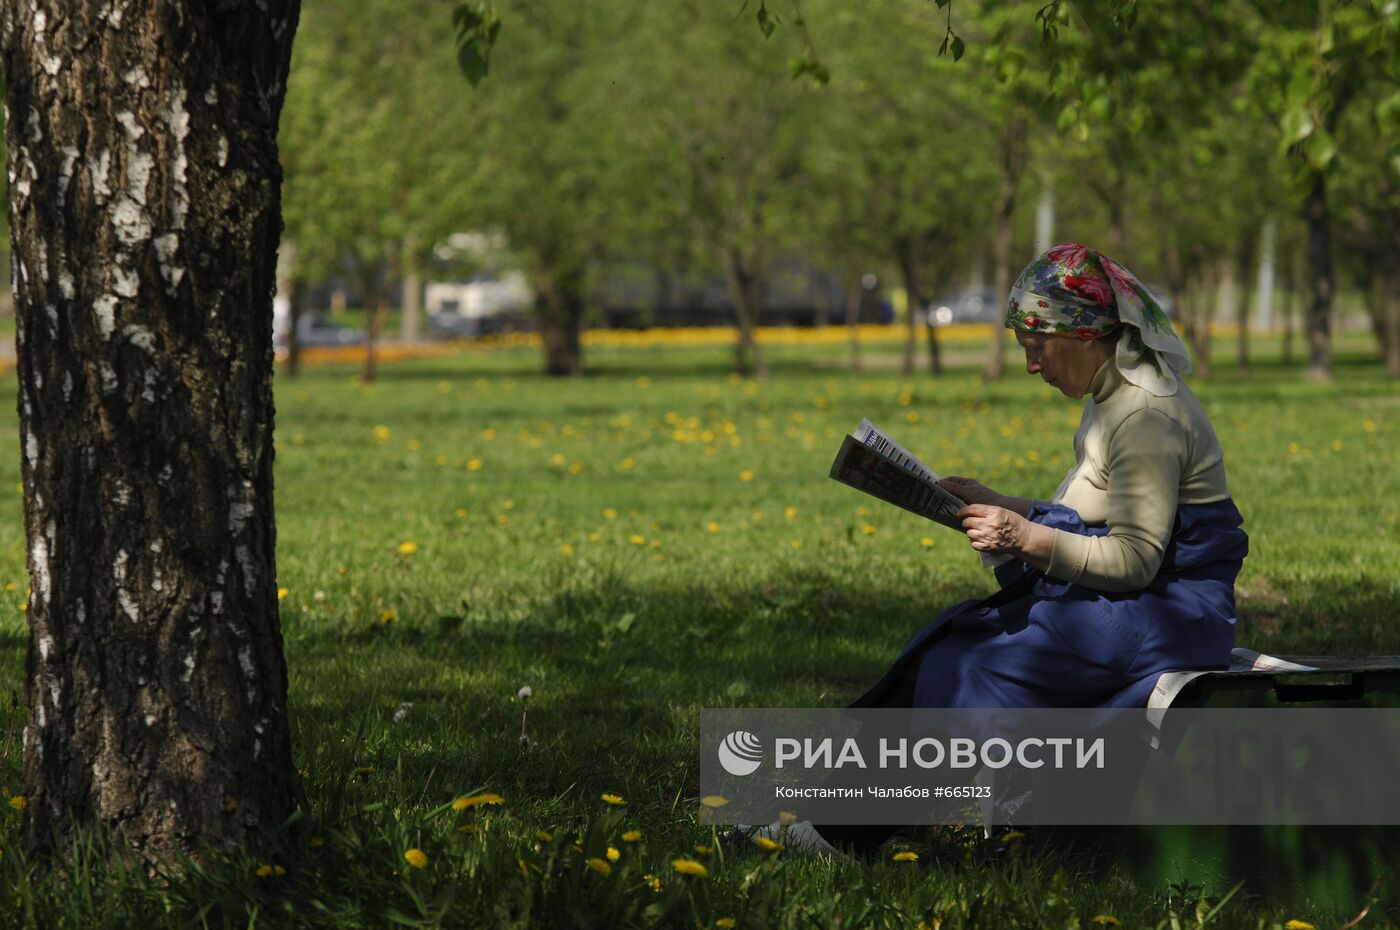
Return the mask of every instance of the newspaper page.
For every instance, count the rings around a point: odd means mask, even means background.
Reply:
[[[897,464],[853,436],[847,435],[831,467],[830,477],[882,500],[953,529],[963,529],[955,514],[964,505],[962,501],[934,483]]]
[[[869,418],[862,418],[852,438],[881,455],[897,466],[935,486],[941,477],[917,457],[880,429]],[[991,569],[1011,561],[1011,556],[1004,554],[992,554],[984,552],[980,554],[983,567]],[[942,488],[936,488],[940,492],[946,494],[951,501],[956,501],[959,508],[965,503]],[[961,531],[960,522],[948,523],[942,520],[936,521]],[[836,477],[833,469],[832,477]]]

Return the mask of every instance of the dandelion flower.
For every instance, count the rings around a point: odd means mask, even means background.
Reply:
[[[468,510],[465,508],[458,508],[454,511],[454,515],[459,519],[462,519],[468,517]]]
[[[861,527],[862,534],[867,536],[874,535],[877,531],[876,527],[870,524],[866,524]]]
[[[478,458],[473,457],[468,459],[466,466],[469,471],[479,471],[482,467],[482,461]]]
[[[542,842],[550,842],[553,838],[553,834],[548,831],[541,830],[536,832],[537,839]]]
[[[1305,921],[1296,919],[1290,919],[1284,924],[1285,930],[1315,930],[1314,925]]]
[[[789,520],[795,519],[798,515],[798,508],[790,506],[785,508],[784,515]]]
[[[703,806],[717,809],[729,803],[728,799],[718,795],[708,795],[701,798],[700,802]]]
[[[586,860],[588,867],[605,876],[610,874],[612,870],[611,864],[603,858],[594,857]]]
[[[1120,926],[1120,920],[1114,916],[1107,914],[1100,914],[1091,918],[1091,922],[1105,926]],[[1311,925],[1303,925],[1308,930],[1312,930]],[[1290,928],[1290,930],[1301,930],[1301,928]]]
[[[754,837],[755,844],[763,851],[767,853],[773,853],[780,850],[784,847],[779,843],[768,837],[762,836]]]
[[[277,591],[277,598],[279,602],[283,600],[287,597],[289,593],[289,589],[285,587],[279,587]]]
[[[452,802],[452,810],[459,811],[485,805],[499,805],[505,802],[501,795],[494,793],[483,793],[475,795],[460,797]]]
[[[382,610],[380,617],[380,622],[383,624],[388,624],[394,622],[397,618],[397,613],[393,608]]]
[[[629,542],[635,545],[644,545],[646,541],[646,536],[639,534],[634,534],[629,537]]]
[[[747,482],[753,480],[755,475],[754,470],[746,469],[740,472],[739,477],[740,481]]]
[[[286,870],[283,866],[274,864],[264,864],[256,867],[255,874],[259,877],[274,877],[286,874]]]
[[[391,432],[390,428],[383,424],[377,425],[373,428],[373,433],[375,440],[381,443],[385,442],[390,438]]]
[[[421,849],[415,848],[410,848],[404,854],[405,861],[411,866],[418,869],[424,869],[428,864],[428,856]]]
[[[729,916],[716,919],[715,924],[716,926],[725,930],[731,930],[735,927],[737,922],[735,917],[730,916]]]
[[[623,833],[620,838],[622,842],[631,843],[639,841],[642,836],[641,830],[630,830]]]
[[[698,855],[707,856],[711,854],[712,850],[710,846],[703,844],[696,844],[693,848]]]
[[[418,551],[418,547],[416,543],[411,541],[404,541],[399,544],[397,550],[400,554],[407,555],[412,555]]]
[[[613,806],[623,806],[626,802],[622,796],[612,793],[603,793],[600,797],[606,804]]]
[[[606,848],[605,858],[610,861],[617,861],[620,857],[620,850],[615,847],[610,846]]]
[[[912,851],[905,851],[896,852],[892,857],[892,861],[899,862],[913,862],[918,861],[918,854]]]
[[[924,547],[933,547],[935,544],[935,539],[931,537],[921,537],[920,541],[920,545]]]
[[[701,863],[695,860],[687,858],[678,858],[671,861],[672,868],[677,872],[684,875],[703,878],[708,876],[708,869]]]
[[[605,509],[601,512],[605,519],[612,520],[617,518],[619,512],[615,509],[610,507]]]
[[[27,807],[27,798],[23,795],[15,795],[9,799],[9,806],[16,811],[24,811]]]
[[[569,556],[573,554],[574,550],[570,544],[563,544],[560,548],[561,554],[565,556]]]
[[[716,533],[720,532],[721,528],[719,523],[715,521],[711,521],[706,524],[706,530],[711,533]]]
[[[659,878],[652,874],[648,873],[643,876],[644,882],[656,893],[660,893],[662,889],[662,884]]]

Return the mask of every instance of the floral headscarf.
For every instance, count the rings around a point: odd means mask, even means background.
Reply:
[[[1177,336],[1156,298],[1132,273],[1104,254],[1073,243],[1054,247],[1032,261],[1015,281],[1008,302],[1005,325],[1015,330],[1092,340],[1121,329],[1114,358],[1116,366],[1126,380],[1160,397],[1176,393],[1176,375],[1188,375],[1192,369],[1185,345]]]

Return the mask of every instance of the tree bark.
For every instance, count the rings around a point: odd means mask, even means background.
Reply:
[[[419,255],[417,237],[410,235],[405,237],[401,250],[403,275],[402,282],[402,298],[401,339],[404,344],[411,344],[418,341],[422,311],[422,297],[421,260]]]
[[[746,260],[735,248],[725,251],[725,265],[732,297],[735,303],[738,331],[736,346],[736,371],[743,376],[752,373],[755,378],[764,379],[768,378],[768,370],[761,348],[756,340],[755,331],[762,315],[763,305],[763,281],[758,262]]]
[[[1006,301],[1010,288],[1010,271],[1013,230],[1012,222],[1016,196],[1024,167],[1026,118],[1018,109],[1013,115],[1002,135],[1001,144],[1002,180],[995,216],[994,249],[993,300]],[[990,355],[984,371],[984,381],[999,381],[1004,374],[1006,351],[1005,334],[1001,326],[995,325]]]
[[[1331,319],[1335,284],[1331,242],[1331,226],[1328,208],[1325,175],[1316,171],[1304,205],[1304,212],[1308,233],[1308,265],[1310,301],[1306,321],[1306,334],[1309,348],[1308,379],[1315,381],[1327,381],[1331,379]]]
[[[909,236],[901,236],[896,241],[896,255],[907,296],[908,310],[907,329],[901,369],[901,377],[910,378],[914,372],[918,341],[918,318],[923,308],[923,297],[921,288],[915,242]]]
[[[536,299],[539,315],[544,355],[544,371],[549,376],[579,376],[583,375],[581,340],[581,330],[585,307],[583,273],[557,271],[538,265],[536,276]]]
[[[292,811],[292,773],[274,553],[271,305],[281,224],[277,128],[300,5],[294,0],[214,4],[140,0],[119,6],[99,0],[6,0],[3,32],[13,248],[18,270],[19,398],[30,596],[24,779],[28,800],[22,839],[31,855],[53,855],[94,827],[107,827],[139,855],[238,847]]]

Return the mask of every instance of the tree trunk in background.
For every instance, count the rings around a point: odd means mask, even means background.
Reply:
[[[851,371],[861,371],[861,304],[864,303],[865,289],[861,285],[861,270],[854,270],[848,277],[846,288],[846,331],[851,343]]]
[[[366,304],[366,324],[365,349],[361,379],[365,384],[373,381],[377,374],[376,353],[388,309],[387,297],[381,294]]]
[[[763,304],[763,280],[757,269],[758,262],[747,262],[737,250],[732,249],[725,251],[725,266],[731,292],[735,305],[738,328],[738,337],[736,345],[736,371],[743,376],[752,373],[755,378],[764,379],[768,378],[768,371],[761,347],[756,341],[755,330],[762,316]]]
[[[537,266],[536,277],[537,302],[544,355],[544,370],[546,375],[557,377],[574,377],[583,375],[581,339],[582,322],[585,314],[584,273],[555,270]]]
[[[421,275],[421,260],[418,250],[418,240],[414,235],[405,236],[401,251],[403,276],[402,280],[401,339],[404,344],[413,344],[419,340],[423,290]]]
[[[1254,256],[1253,243],[1249,243],[1240,253],[1237,268],[1237,276],[1240,283],[1240,291],[1237,297],[1236,317],[1238,326],[1237,341],[1236,374],[1242,378],[1248,378],[1251,373],[1250,348],[1250,304],[1253,293],[1251,286],[1250,270]]]
[[[289,376],[294,378],[299,376],[301,364],[301,347],[299,331],[305,308],[309,288],[305,280],[295,277],[292,282],[289,319],[290,325],[288,336],[286,369]]]
[[[1306,333],[1309,347],[1308,378],[1314,381],[1326,381],[1331,379],[1331,320],[1335,282],[1331,246],[1331,230],[1325,176],[1319,172],[1315,174],[1303,208],[1308,232],[1308,270],[1310,299],[1306,321]]]
[[[285,296],[287,303],[287,363],[285,367],[286,375],[290,378],[296,378],[300,373],[299,343],[297,337],[298,312],[297,308],[298,270],[297,248],[294,241],[286,240],[282,242],[278,257],[278,279],[276,292],[279,297]]]
[[[1400,377],[1400,296],[1396,293],[1400,285],[1400,272],[1389,266],[1388,257],[1382,252],[1370,252],[1365,256],[1366,274],[1365,300],[1373,331],[1385,362],[1386,374],[1391,377]]]
[[[1186,325],[1187,337],[1191,344],[1195,374],[1202,379],[1210,379],[1213,375],[1210,353],[1210,325],[1216,300],[1217,282],[1210,266],[1204,265],[1188,286],[1189,312]]]
[[[913,376],[918,343],[918,318],[922,313],[924,301],[919,274],[917,252],[914,241],[908,237],[899,237],[896,242],[896,255],[907,296],[908,310],[907,330],[900,375],[906,378]]]
[[[994,242],[993,300],[999,302],[1006,301],[1010,288],[1011,251],[1013,242],[1013,216],[1015,200],[1024,166],[1026,123],[1025,115],[1018,110],[1012,116],[1000,139],[1002,181],[997,203]],[[1001,326],[994,323],[994,333],[989,359],[984,370],[984,381],[999,381],[1004,374],[1006,351],[1005,333]]]
[[[7,0],[4,27],[12,238],[18,274],[19,401],[30,595],[23,844],[34,856],[57,854],[92,827],[109,828],[140,856],[208,846],[231,850],[283,822],[292,810],[292,773],[274,553],[271,303],[281,225],[277,130],[299,5],[293,0],[236,5],[150,1],[115,7],[104,0]]]

